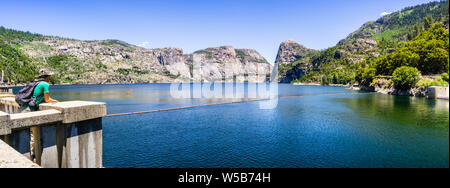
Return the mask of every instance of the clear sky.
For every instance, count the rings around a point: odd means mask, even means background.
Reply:
[[[282,0],[120,0],[12,0],[0,0],[0,26],[43,34],[85,40],[117,39],[133,44],[140,45],[150,48],[172,47],[183,48],[185,53],[190,53],[203,48],[230,45],[236,48],[248,48],[257,50],[270,62],[274,62],[278,48],[281,42],[291,39],[311,48],[320,50],[333,46],[339,41],[368,21],[376,20],[384,13],[394,12],[406,7],[433,1],[431,0]]]

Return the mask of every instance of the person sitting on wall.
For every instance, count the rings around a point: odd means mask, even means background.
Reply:
[[[33,94],[33,98],[37,99],[36,100],[36,105],[33,107],[27,106],[29,105],[22,106],[22,113],[30,112],[39,110],[39,104],[44,103],[55,103],[60,101],[55,100],[50,97],[49,90],[50,85],[49,84],[51,77],[55,74],[45,69],[41,69],[39,73],[39,77],[34,81],[39,83],[35,88]]]
[[[35,98],[36,102],[34,107],[33,107],[26,105],[21,106],[21,113],[25,113],[39,110],[39,104],[46,103],[55,103],[59,101],[52,99],[50,96],[49,89],[50,85],[49,84],[51,77],[55,74],[45,69],[41,69],[39,73],[39,77],[34,81],[40,83],[34,88],[33,95],[32,97]],[[36,159],[36,153],[35,149],[37,148],[36,145],[35,138],[40,138],[35,135],[40,133],[39,129],[41,128],[37,127],[33,127],[31,128],[30,129],[30,155],[31,159],[33,162],[37,162]]]

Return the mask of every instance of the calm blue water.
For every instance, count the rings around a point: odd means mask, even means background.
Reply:
[[[280,99],[278,107],[272,110],[259,110],[259,102],[215,106],[157,113],[108,118],[104,119],[103,139],[104,147],[104,166],[108,167],[195,168],[207,168],[214,167],[227,168],[280,167],[284,168],[305,167],[449,167],[449,101],[437,101],[420,98],[398,97],[371,93],[351,94],[353,91],[340,87],[304,86],[280,85],[280,93],[281,97],[292,96],[304,96]],[[214,100],[200,99],[174,99],[170,97],[169,84],[138,84],[134,85],[78,86],[51,86],[52,96],[62,101],[75,100],[100,101],[108,103],[108,114],[142,111],[200,104],[207,104],[227,101],[218,99]]]

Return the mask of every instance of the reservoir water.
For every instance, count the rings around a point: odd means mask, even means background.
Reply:
[[[357,93],[342,87],[309,86],[279,85],[280,98],[276,108],[271,110],[261,110],[258,102],[221,105],[156,113],[104,118],[103,137],[103,163],[106,168],[116,167],[187,168],[255,168],[334,167],[449,167],[449,100],[429,100],[422,98],[399,97],[373,93]],[[222,102],[227,101],[223,99],[173,99],[169,92],[170,84],[136,84],[132,85],[92,85],[70,86],[51,86],[51,95],[60,101],[81,100],[107,102],[108,114],[125,113]]]

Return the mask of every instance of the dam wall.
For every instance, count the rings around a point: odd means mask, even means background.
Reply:
[[[19,106],[14,100],[13,95],[9,94],[0,94],[0,142],[1,148],[10,152],[13,150],[22,155],[15,160],[32,167],[28,162],[33,162],[36,166],[46,168],[102,168],[102,153],[103,149],[102,138],[102,119],[106,114],[106,104],[97,102],[76,101],[62,102],[50,104],[40,104],[40,111],[24,113],[19,113]],[[34,143],[35,155],[31,156],[31,143]],[[0,161],[7,161],[2,154],[0,156]],[[3,162],[11,165],[6,167],[12,167],[13,163]],[[20,168],[24,165],[19,165],[16,167]],[[29,161],[22,161],[25,159]]]

